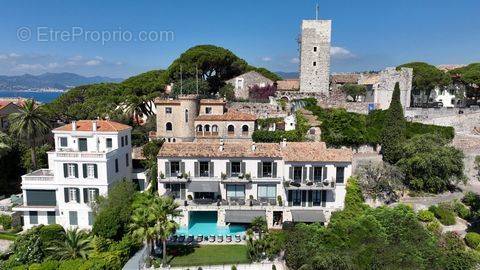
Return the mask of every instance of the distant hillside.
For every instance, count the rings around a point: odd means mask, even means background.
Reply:
[[[298,79],[299,77],[299,73],[297,72],[282,72],[278,71],[280,72],[275,72],[276,74],[284,79]]]
[[[50,88],[62,90],[65,90],[76,86],[89,84],[107,82],[120,82],[124,80],[120,78],[113,78],[97,76],[91,77],[86,77],[72,73],[46,73],[39,75],[34,75],[28,74],[17,76],[4,76],[0,75],[0,90],[38,90]]]

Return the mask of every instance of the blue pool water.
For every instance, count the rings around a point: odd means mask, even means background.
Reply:
[[[224,227],[217,227],[217,212],[209,211],[197,211],[195,212],[190,212],[190,219],[188,228],[184,227],[179,228],[176,233],[178,235],[201,235],[205,236],[216,235],[214,236],[223,235],[231,235],[244,234],[246,229],[244,226],[238,225],[231,225]]]

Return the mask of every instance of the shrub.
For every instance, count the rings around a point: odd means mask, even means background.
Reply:
[[[58,269],[61,270],[76,270],[80,269],[80,268],[83,264],[84,266],[85,260],[81,259],[75,259],[71,260],[68,260],[62,261]]]
[[[475,249],[478,247],[479,247],[480,241],[480,234],[473,232],[468,232],[465,236],[465,242],[470,248]]]
[[[431,222],[435,220],[435,216],[434,213],[428,210],[420,210],[417,214],[418,219],[423,222]]]
[[[27,268],[30,270],[55,270],[59,268],[59,262],[54,260],[48,260],[41,263],[35,263],[29,266],[31,267]]]
[[[473,192],[470,191],[465,194],[465,195],[462,199],[462,201],[465,205],[470,206],[472,211],[478,211],[480,208],[480,195],[477,194]]]
[[[234,265],[232,265],[231,268],[231,270],[237,270],[237,267]]]
[[[0,224],[3,228],[5,230],[10,230],[12,226],[12,220],[13,220],[11,216],[9,215],[2,214],[1,216],[0,214]]]
[[[428,230],[434,234],[437,235],[441,235],[442,231],[441,225],[438,221],[434,220],[436,221],[429,222],[426,226],[427,230]]]
[[[469,219],[471,215],[470,209],[467,207],[462,203],[457,200],[456,199],[453,203],[454,212],[461,218],[464,219]]]
[[[367,206],[364,203],[364,198],[359,185],[356,178],[352,177],[347,182],[345,201],[345,209],[348,210],[358,211],[363,209]]]
[[[437,206],[432,206],[428,209],[434,213],[435,217],[444,225],[449,226],[449,225],[453,225],[456,223],[455,216],[455,212],[452,210],[450,205],[444,204],[440,204]]]

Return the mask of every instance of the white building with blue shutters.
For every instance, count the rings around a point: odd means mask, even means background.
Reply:
[[[221,142],[190,142],[164,143],[158,154],[159,194],[172,196],[177,200],[183,213],[182,217],[178,220],[182,227],[194,227],[192,215],[198,216],[199,212],[215,212],[217,225],[221,227],[231,224],[248,223],[257,216],[265,217],[269,228],[281,228],[284,222],[328,222],[331,213],[343,208],[346,191],[346,183],[352,172],[352,151],[348,149],[330,149],[322,142],[241,143]]]
[[[53,130],[55,145],[54,151],[48,152],[48,169],[41,169],[22,176],[23,205],[14,208],[14,211],[23,211],[24,223],[24,230],[40,224],[59,224],[66,228],[72,227],[91,228],[94,219],[91,204],[97,195],[107,195],[109,189],[114,183],[123,179],[131,179],[132,174],[131,143],[131,127],[120,123],[104,120],[79,120]]]

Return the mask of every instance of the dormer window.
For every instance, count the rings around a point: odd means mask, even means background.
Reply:
[[[205,110],[205,114],[212,114],[212,107],[206,107]]]

